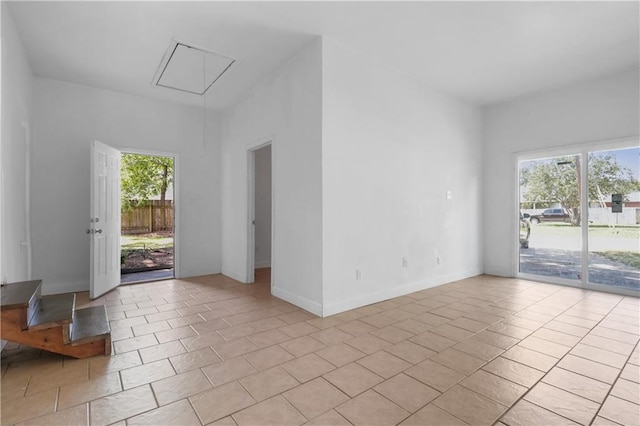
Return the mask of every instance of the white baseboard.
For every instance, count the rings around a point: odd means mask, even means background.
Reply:
[[[263,268],[267,268],[271,267],[271,261],[269,260],[265,260],[267,261],[255,261],[254,265],[255,269]]]
[[[508,277],[512,278],[516,276],[515,275],[514,271],[508,270],[504,268],[497,267],[485,267],[484,274],[497,276],[504,277]]]
[[[244,275],[238,274],[232,271],[230,271],[223,269],[221,272],[222,274],[235,280],[244,283],[246,283],[246,278]]]
[[[322,311],[322,316],[326,317],[350,310],[387,300],[422,290],[482,274],[481,270],[473,271],[462,272],[439,276],[429,279],[413,283],[406,284],[355,297],[347,300],[324,304]]]
[[[318,316],[322,316],[323,309],[321,304],[301,296],[299,296],[276,286],[272,286],[272,295],[295,305],[313,314]]]
[[[179,271],[175,271],[176,275],[176,278],[186,278],[202,276],[209,275],[220,274],[221,272],[220,268],[210,269],[183,268]]]

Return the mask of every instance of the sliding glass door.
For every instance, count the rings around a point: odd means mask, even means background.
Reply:
[[[602,149],[582,148],[561,152],[524,155],[518,159],[518,212],[519,220],[517,268],[519,276],[588,287],[603,286],[620,290],[640,290],[640,149],[636,141],[627,141]]]
[[[640,147],[632,148],[589,152],[588,174],[589,192],[588,225],[588,275],[590,283],[639,290],[640,286],[640,191],[637,183],[640,178]]]
[[[519,165],[521,229],[528,228],[529,237],[527,243],[523,243],[524,236],[520,237],[519,270],[522,273],[580,281],[582,272],[582,236],[580,230],[581,199],[580,194],[580,170],[582,166],[582,157],[578,152],[566,155],[520,161]]]

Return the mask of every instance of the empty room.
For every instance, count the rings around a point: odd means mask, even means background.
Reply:
[[[640,425],[640,5],[637,1],[505,2],[93,1],[1,1],[0,293],[1,319],[0,424],[5,425],[557,425]]]

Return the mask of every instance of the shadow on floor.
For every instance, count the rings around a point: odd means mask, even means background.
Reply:
[[[173,269],[163,269],[161,270],[157,270],[140,272],[124,274],[121,275],[121,284],[148,281],[161,280],[166,279],[170,279],[174,278],[174,273]]]

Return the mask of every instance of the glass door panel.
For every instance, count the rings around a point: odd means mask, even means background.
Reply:
[[[590,152],[588,159],[588,182],[589,194],[588,223],[588,271],[589,283],[639,290],[640,282],[640,148],[634,147],[623,149]]]
[[[576,154],[542,159],[519,161],[520,242],[519,257],[519,272],[524,273],[580,281],[582,276],[581,192],[581,180],[582,154]]]

